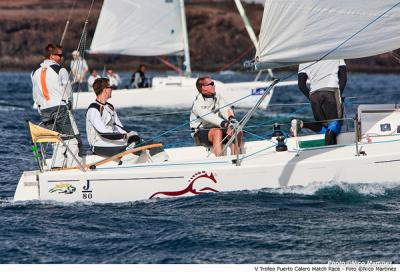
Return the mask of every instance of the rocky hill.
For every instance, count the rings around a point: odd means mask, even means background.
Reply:
[[[50,1],[42,0],[1,0],[0,5],[0,70],[30,70],[42,60],[42,52],[45,45],[50,42],[56,43],[60,41],[67,20],[70,16],[70,25],[63,44],[67,57],[66,64],[68,64],[69,54],[77,47],[91,4],[92,0],[54,0]],[[235,60],[245,52],[249,51],[240,61],[229,69],[242,70],[241,61],[254,57],[254,49],[250,50],[252,45],[233,1],[223,0],[218,1],[206,0],[192,0],[186,2],[186,11],[192,69],[199,70],[216,71]],[[87,56],[89,67],[101,69],[105,66],[120,70],[134,70],[139,62],[144,62],[152,69],[165,69],[157,59],[120,56]],[[349,61],[349,70],[354,71],[387,72],[400,72],[400,63],[390,53],[374,57]],[[263,6],[255,4],[244,4],[245,8],[256,33],[258,33],[262,18]],[[89,47],[95,28],[103,0],[96,0],[88,18],[88,32],[87,47]],[[70,8],[76,2],[73,9]]]

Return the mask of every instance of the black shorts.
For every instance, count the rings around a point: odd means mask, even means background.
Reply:
[[[93,153],[97,155],[106,157],[110,157],[125,151],[127,146],[116,146],[104,147],[94,146],[93,149]]]
[[[314,92],[310,94],[310,100],[313,113],[316,121],[322,121],[342,118],[342,107],[339,89],[335,88],[324,88]]]
[[[196,145],[200,145],[203,146],[208,147],[212,146],[212,143],[208,140],[208,136],[210,129],[199,129],[194,135],[193,137]],[[221,128],[223,135],[222,137],[223,141],[222,143],[225,144],[229,141],[229,137],[225,137],[227,136],[227,130]]]

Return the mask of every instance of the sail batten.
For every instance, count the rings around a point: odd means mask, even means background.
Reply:
[[[116,54],[138,56],[182,55],[184,50],[183,30],[181,21],[180,4],[178,0],[121,0],[117,1],[105,0],[98,21],[90,49],[90,53],[97,54]]]
[[[265,6],[259,40],[259,46],[256,56],[256,69],[272,68],[326,59],[348,59],[365,57],[379,54],[394,50],[400,47],[400,2],[396,0],[350,0],[267,0]]]

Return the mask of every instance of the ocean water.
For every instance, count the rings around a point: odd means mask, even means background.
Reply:
[[[212,194],[191,197],[115,204],[69,204],[50,202],[23,202],[13,203],[12,199],[19,177],[24,170],[35,169],[35,164],[30,149],[30,143],[26,128],[26,120],[40,121],[37,112],[31,108],[32,102],[29,73],[19,72],[1,72],[0,121],[0,263],[325,263],[329,261],[377,261],[400,262],[400,188],[398,184],[346,184],[336,181],[325,183],[315,183],[311,180],[309,186]],[[354,117],[358,103],[400,103],[400,76],[392,74],[349,74],[348,84],[345,92],[347,117]],[[270,134],[272,122],[280,122],[285,130],[293,117],[312,118],[311,111],[300,91],[294,86],[276,89],[269,110],[259,110],[249,124],[248,130],[258,135],[246,134],[246,141]],[[168,110],[135,108],[119,110],[120,118],[125,125],[140,132],[147,140],[188,121],[189,110],[175,109]],[[168,146],[187,146],[193,144],[187,127],[176,131],[172,131],[159,139]],[[239,73],[225,73],[221,75],[214,75],[216,79],[234,81],[251,80],[252,75]],[[84,138],[84,111],[77,111],[75,115]],[[238,109],[236,116],[243,116],[246,112]],[[130,74],[124,73],[122,78],[127,81]]]

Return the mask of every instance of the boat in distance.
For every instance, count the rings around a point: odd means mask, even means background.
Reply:
[[[149,88],[127,89],[113,90],[112,97],[109,101],[117,108],[139,107],[156,108],[190,108],[198,92],[195,85],[196,78],[183,77],[177,76],[171,76],[167,77],[157,77],[153,78],[153,86]],[[235,107],[242,108],[249,108],[253,107],[265,90],[269,83],[268,81],[255,81],[232,83],[225,83],[214,80],[218,92],[224,97],[225,101],[229,104],[233,103]],[[96,99],[94,92],[79,92],[74,94],[74,109],[87,109],[90,104]],[[272,91],[259,107],[266,109],[273,94],[273,93]],[[278,82],[277,86],[284,86],[297,85],[297,81]]]

